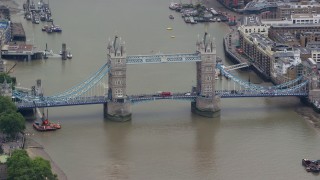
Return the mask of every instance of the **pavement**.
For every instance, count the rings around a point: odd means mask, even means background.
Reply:
[[[9,155],[16,149],[21,149],[23,148],[24,140],[24,135],[20,133],[19,133],[15,139],[11,140],[9,140],[9,139],[5,134],[1,133],[0,134],[0,142],[4,152],[4,154]]]

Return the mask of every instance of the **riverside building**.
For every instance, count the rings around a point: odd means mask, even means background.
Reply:
[[[292,16],[290,15],[299,14],[320,14],[320,5],[318,2],[312,1],[304,1],[300,2],[277,2],[278,8],[277,6],[276,18],[282,19],[289,18]]]
[[[260,21],[256,17],[254,22],[249,20],[250,23],[246,23],[242,24],[239,28],[239,35],[240,47],[243,51],[244,54],[250,58],[252,64],[261,71],[263,75],[264,75],[277,83],[285,82],[296,78],[298,73],[298,66],[301,62],[300,54],[299,50],[293,50],[293,48],[287,45],[277,43],[268,37],[268,32],[269,26],[264,25],[258,22]],[[249,21],[244,20],[245,23]]]

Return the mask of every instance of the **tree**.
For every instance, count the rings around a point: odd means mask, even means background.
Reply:
[[[33,179],[46,179],[44,178],[51,179],[56,179],[56,176],[52,173],[51,169],[51,165],[50,165],[49,161],[45,160],[44,159],[40,157],[36,157],[32,162],[33,172],[34,172],[33,177]]]
[[[15,84],[16,82],[16,78],[14,77],[12,77],[5,73],[0,73],[0,83],[3,83],[6,79],[7,83],[11,83]]]
[[[16,106],[15,105],[9,97],[0,96],[0,114],[7,111],[12,111],[16,112],[17,110]]]
[[[32,164],[31,160],[25,150],[15,150],[14,152],[13,150],[12,156],[7,160],[8,170],[8,179],[30,179],[25,177],[23,177],[27,174],[29,174],[31,173],[30,168]]]
[[[51,168],[50,162],[40,157],[37,157],[33,160],[30,158],[25,150],[15,150],[10,158],[9,157],[7,162],[8,166],[8,179],[11,180],[32,180],[36,179],[39,180],[43,180],[47,179],[50,180],[55,180],[57,179],[56,175],[52,173]]]
[[[23,116],[19,113],[11,111],[7,111],[9,112],[5,112],[0,115],[0,127],[1,131],[13,137],[19,132],[25,129],[25,120]]]

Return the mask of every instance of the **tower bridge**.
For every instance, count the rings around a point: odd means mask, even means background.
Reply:
[[[160,100],[176,100],[191,101],[191,112],[208,117],[213,117],[219,115],[221,98],[271,97],[290,96],[308,97],[309,93],[311,79],[301,77],[283,84],[269,87],[256,85],[243,80],[232,74],[231,70],[250,66],[244,63],[227,67],[216,63],[216,46],[214,41],[205,33],[204,37],[196,42],[196,53],[174,54],[163,54],[127,56],[125,47],[123,42],[119,41],[117,35],[114,40],[109,42],[107,50],[107,61],[99,70],[77,85],[65,91],[49,96],[43,96],[42,90],[41,81],[37,81],[37,85],[32,87],[30,94],[24,91],[14,90],[13,95],[18,109],[31,109],[39,107],[52,107],[100,104],[104,104],[104,114],[106,118],[117,121],[126,121],[131,119],[131,105],[139,103]],[[127,65],[136,64],[161,63],[179,63],[196,62],[196,85],[191,92],[170,93],[170,95],[163,95],[158,93],[150,94],[128,95],[126,85]],[[220,70],[220,74],[229,78],[220,90],[216,89],[215,84],[216,69]],[[108,88],[105,87],[108,83]]]

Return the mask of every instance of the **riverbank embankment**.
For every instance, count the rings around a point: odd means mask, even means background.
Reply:
[[[39,156],[49,161],[51,165],[52,170],[54,174],[57,174],[59,180],[66,180],[67,178],[66,174],[59,168],[57,164],[53,161],[49,155],[45,150],[43,146],[36,142],[30,137],[29,136],[25,136],[25,141],[24,148],[28,153],[28,155],[32,158]],[[23,12],[23,1],[21,0],[0,0],[1,5],[6,6],[10,11],[11,20],[15,18],[15,16],[19,16],[23,14],[20,13]]]
[[[55,174],[57,174],[59,180],[67,180],[67,176],[66,175],[51,158],[42,145],[38,143],[31,138],[27,136],[26,135],[26,139],[24,147],[28,154],[31,158],[40,157],[49,161],[51,165],[52,171]]]

